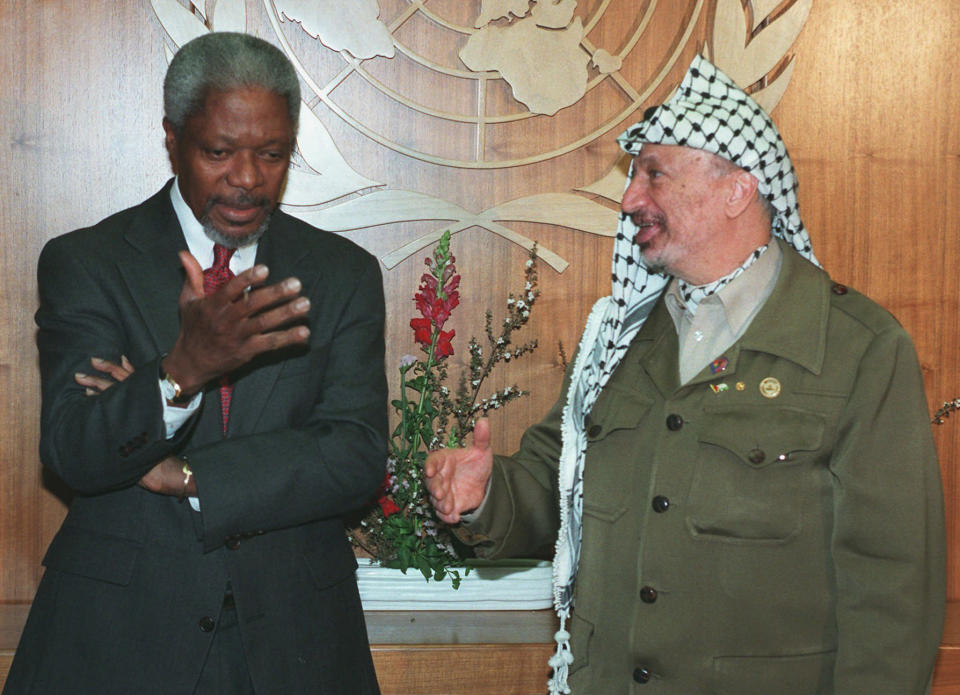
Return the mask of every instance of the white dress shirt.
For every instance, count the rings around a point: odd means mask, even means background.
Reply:
[[[171,201],[185,239],[189,251],[203,269],[212,267],[214,260],[214,242],[208,238],[202,226],[184,199],[179,187],[179,179],[177,176],[170,190]],[[202,392],[197,393],[185,407],[171,406],[161,393],[166,439],[171,439],[199,408],[202,397]],[[236,275],[254,266],[258,244],[256,242],[236,249],[229,262],[230,269]],[[195,497],[188,497],[189,501],[194,510],[200,511],[199,500]]]

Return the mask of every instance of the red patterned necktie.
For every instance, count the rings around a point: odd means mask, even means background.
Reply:
[[[203,271],[203,288],[206,295],[212,294],[235,276],[229,267],[229,262],[236,249],[225,247],[219,244],[215,244],[213,249],[214,253],[214,259],[213,266]],[[220,394],[223,435],[226,436],[233,387],[226,375],[220,378]]]

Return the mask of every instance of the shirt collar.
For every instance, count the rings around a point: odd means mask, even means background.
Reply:
[[[702,300],[700,305],[718,304],[722,307],[729,328],[732,334],[739,335],[771,293],[781,264],[782,254],[780,246],[771,239],[767,248],[748,268],[718,291]],[[665,303],[679,333],[679,325],[682,320],[693,320],[684,302],[675,277],[670,283],[666,292]]]
[[[765,252],[747,269],[737,278],[720,290],[716,294],[723,307],[729,324],[736,333],[740,333],[745,324],[755,313],[757,309],[769,296],[772,291],[781,263],[782,252],[778,244],[771,242]]]
[[[202,226],[183,197],[179,185],[179,177],[175,177],[174,182],[170,190],[171,201],[185,239],[189,251],[203,268],[210,268],[213,264],[213,252],[214,242],[208,238]],[[236,273],[252,266],[255,260],[258,244],[257,242],[238,248],[231,258],[230,267]]]

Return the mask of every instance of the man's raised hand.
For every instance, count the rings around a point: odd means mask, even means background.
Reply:
[[[179,300],[181,324],[180,333],[174,346],[164,360],[163,368],[181,387],[184,394],[191,395],[202,389],[205,384],[245,364],[259,354],[308,341],[310,331],[305,325],[285,326],[306,316],[310,308],[310,300],[300,295],[301,283],[297,278],[289,278],[272,285],[265,285],[268,274],[266,266],[256,265],[233,278],[209,296],[203,292],[203,271],[196,259],[186,251],[180,251],[180,258],[187,275]]]
[[[477,421],[473,435],[473,444],[467,449],[442,449],[429,453],[424,468],[426,483],[431,502],[435,508],[440,519],[449,524],[460,522],[461,515],[477,508],[483,501],[492,469],[493,455],[490,446],[489,420],[483,418]]]

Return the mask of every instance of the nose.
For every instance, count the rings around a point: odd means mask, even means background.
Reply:
[[[632,214],[644,208],[649,202],[648,194],[649,190],[649,185],[644,176],[637,174],[632,178],[623,195],[621,203],[621,207],[622,211],[628,214]]]
[[[242,150],[234,155],[227,177],[227,183],[231,186],[249,191],[261,185],[264,179],[256,153]]]

